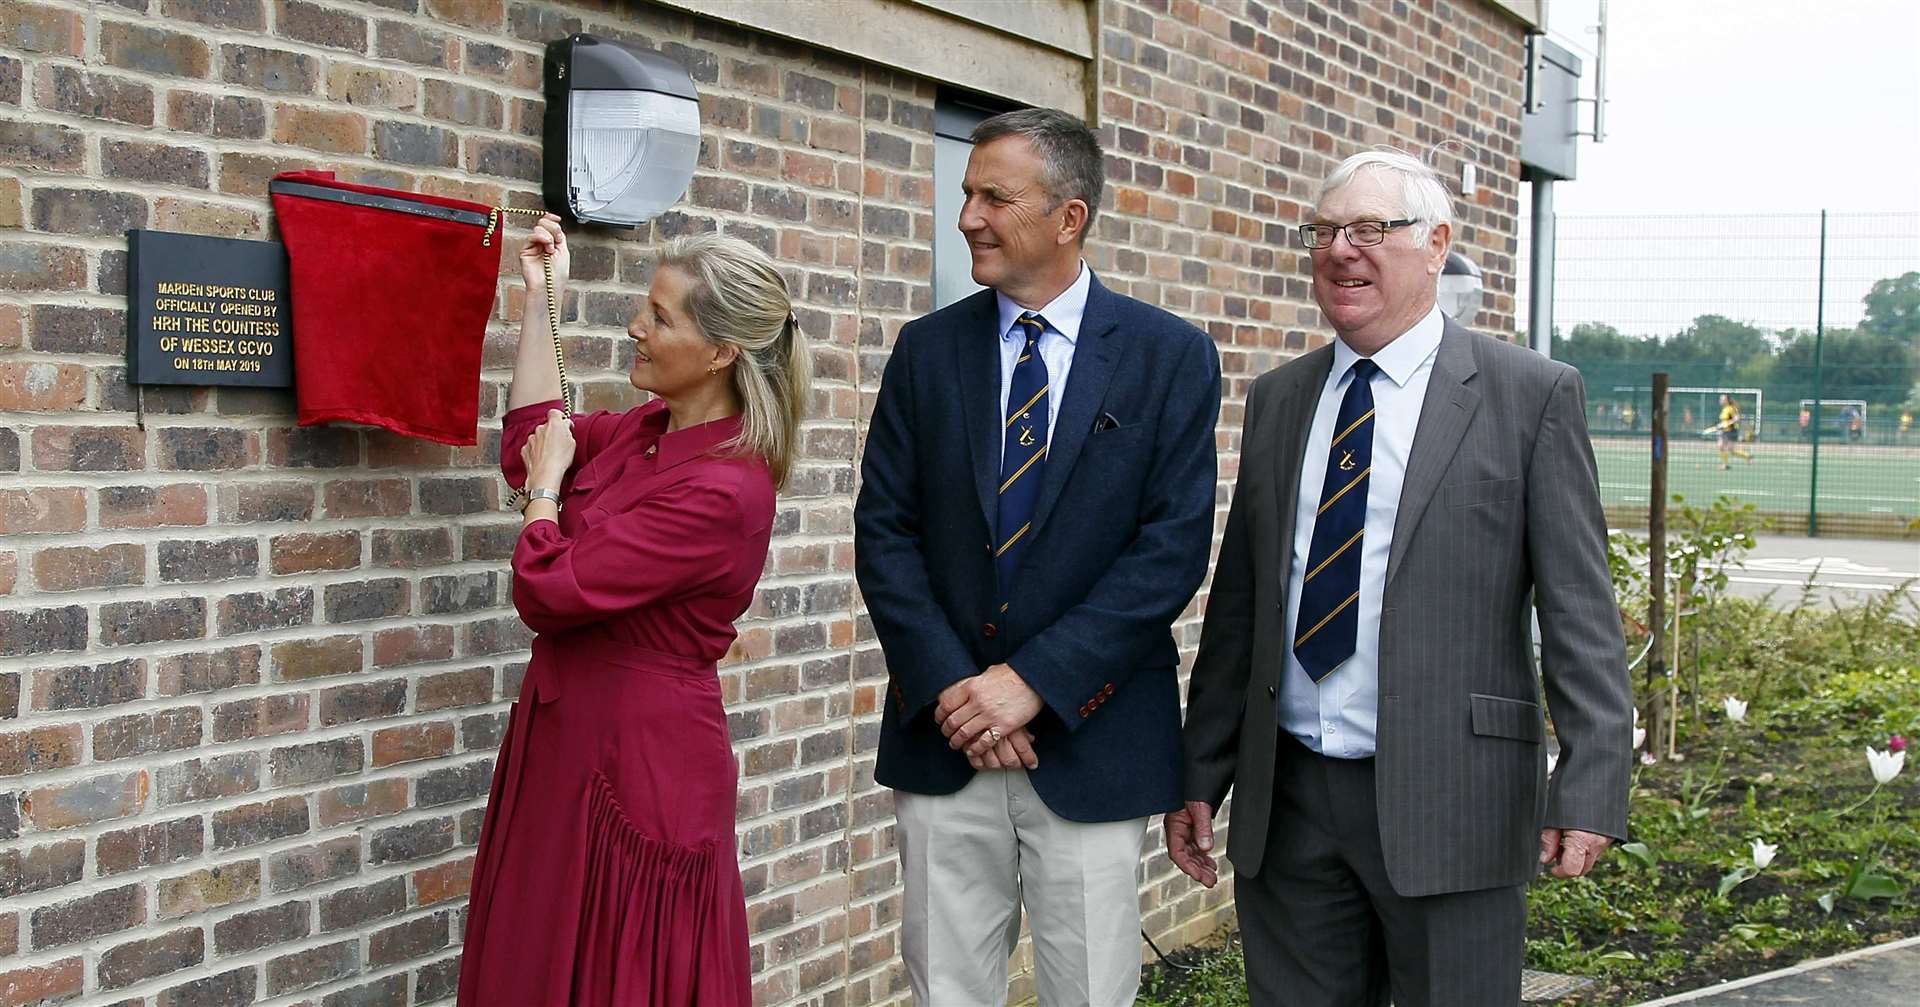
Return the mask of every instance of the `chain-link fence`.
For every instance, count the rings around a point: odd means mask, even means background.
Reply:
[[[1912,534],[1920,511],[1920,214],[1882,214],[1560,217],[1557,222],[1553,356],[1578,366],[1587,386],[1592,433],[1610,518],[1621,525],[1644,524],[1648,505],[1650,388],[1655,371],[1671,375],[1669,487],[1699,505],[1723,494],[1756,504],[1783,531],[1882,536]]]

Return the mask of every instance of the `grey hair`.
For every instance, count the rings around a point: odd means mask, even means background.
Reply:
[[[1031,108],[1004,113],[988,118],[975,127],[970,137],[977,146],[1006,136],[1021,136],[1030,142],[1041,158],[1041,183],[1050,195],[1049,214],[1068,199],[1080,199],[1088,208],[1087,221],[1079,236],[1083,241],[1091,228],[1099,207],[1104,185],[1103,152],[1095,135],[1083,121],[1063,111],[1044,108]]]
[[[1377,148],[1349,156],[1333,169],[1323,182],[1315,201],[1316,209],[1325,203],[1329,196],[1350,182],[1363,171],[1389,172],[1399,183],[1403,213],[1419,222],[1411,231],[1423,242],[1435,226],[1446,223],[1450,228],[1454,221],[1452,198],[1435,170],[1412,155],[1394,148]]]
[[[724,447],[764,458],[778,490],[786,488],[797,451],[799,425],[805,417],[812,370],[810,349],[798,326],[785,280],[765,252],[739,238],[700,233],[672,240],[661,251],[656,268],[675,268],[690,280],[686,298],[686,314],[711,343],[732,347],[739,353],[732,367],[734,385],[743,406],[742,431]]]

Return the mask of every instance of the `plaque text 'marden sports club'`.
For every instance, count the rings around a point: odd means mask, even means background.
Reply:
[[[129,237],[129,371],[133,383],[286,387],[292,385],[292,347],[287,260],[282,244],[146,230],[130,230]]]

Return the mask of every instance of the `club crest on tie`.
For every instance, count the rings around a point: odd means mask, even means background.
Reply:
[[[1033,429],[1032,425],[1023,425],[1020,432],[1018,442],[1022,446],[1033,446],[1035,443]]]
[[[1343,451],[1342,456],[1338,464],[1338,468],[1342,471],[1352,471],[1357,467],[1351,451]]]

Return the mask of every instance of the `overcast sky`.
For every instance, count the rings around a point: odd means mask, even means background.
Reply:
[[[1861,296],[1874,280],[1920,268],[1920,0],[1610,0],[1606,81],[1609,101],[1604,143],[1581,139],[1576,179],[1554,186],[1560,226],[1554,323],[1563,333],[1580,321],[1606,321],[1634,334],[1671,334],[1700,313],[1717,313],[1772,329],[1814,327],[1818,287],[1819,210],[1835,211],[1829,229],[1826,324],[1855,325]],[[1596,0],[1548,0],[1549,35],[1584,58],[1582,95],[1594,93]],[[1532,203],[1523,185],[1520,328],[1526,325],[1526,226]],[[1601,219],[1617,215],[1713,215],[1635,221]],[[1581,110],[1581,129],[1591,129],[1591,105]]]

